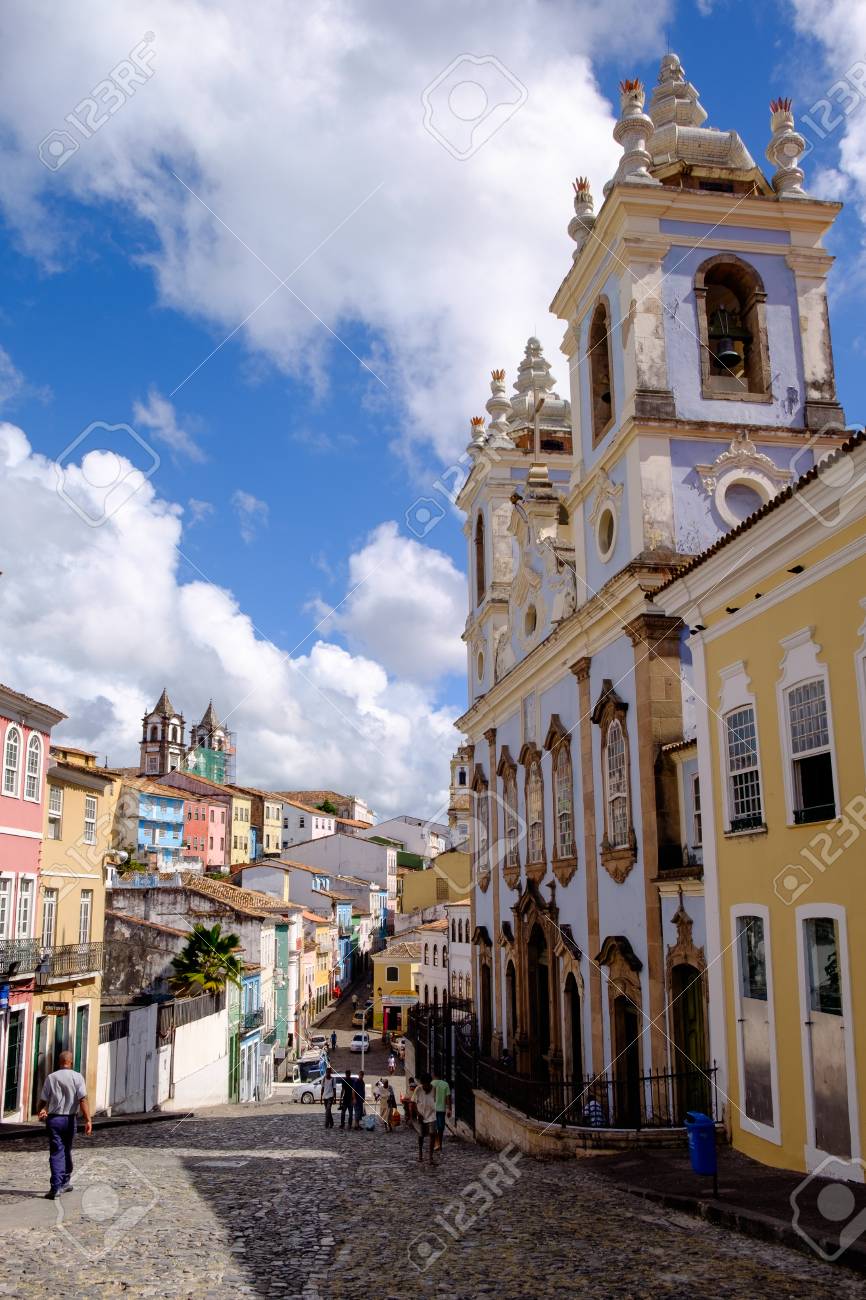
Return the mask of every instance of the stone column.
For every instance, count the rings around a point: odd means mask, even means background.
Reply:
[[[604,1063],[601,973],[595,959],[600,949],[598,884],[597,839],[595,814],[590,683],[590,657],[583,657],[570,667],[576,678],[578,691],[579,733],[581,783],[584,830],[584,847],[589,970],[588,979],[591,1031],[590,1051],[591,1059],[585,1061],[587,1072],[600,1070]]]
[[[837,396],[826,287],[826,279],[834,258],[823,249],[807,249],[797,248],[788,253],[785,261],[794,272],[798,304],[801,347],[803,362],[805,392],[802,396],[806,429],[816,432],[828,427],[829,436],[844,434],[845,415]]]
[[[636,715],[633,741],[637,744],[642,836],[640,855],[644,878],[648,991],[648,1013],[654,1027],[650,1031],[651,1064],[654,1070],[665,1070],[667,1066],[663,945],[660,897],[655,880],[658,873],[658,829],[655,766],[661,744],[682,738],[682,698],[680,668],[680,632],[683,626],[682,619],[647,611],[624,627],[634,647],[635,669]]]
[[[499,801],[497,794],[496,728],[490,728],[483,733],[488,745],[488,800],[489,824],[488,831],[489,857],[492,885],[493,932],[491,936],[491,968],[493,1027],[491,1039],[491,1053],[493,1057],[500,1057],[502,1048],[502,994],[500,976],[500,951],[499,937],[501,930],[500,903],[500,855],[498,849],[500,834]]]

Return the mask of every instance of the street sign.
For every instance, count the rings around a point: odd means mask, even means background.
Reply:
[[[69,1014],[69,1004],[66,1002],[44,1001],[42,1005],[42,1013],[46,1015],[65,1016]]]

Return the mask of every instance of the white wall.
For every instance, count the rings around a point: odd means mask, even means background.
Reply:
[[[312,813],[283,801],[282,808],[282,847],[284,851],[295,844],[333,834],[335,829],[335,822],[333,816],[319,812]]]
[[[178,1110],[201,1106],[218,1105],[228,1101],[228,1010],[224,1009],[215,1014],[176,1029],[174,1045],[174,1096],[166,1098],[162,1103],[162,1110]]]

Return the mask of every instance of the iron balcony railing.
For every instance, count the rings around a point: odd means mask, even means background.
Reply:
[[[611,1072],[557,1081],[541,1080],[518,1074],[482,1059],[477,1063],[477,1087],[529,1117],[550,1125],[626,1129],[682,1127],[689,1111],[702,1112],[718,1120],[715,1066],[644,1074]]]
[[[249,1030],[259,1028],[264,1023],[265,1013],[265,1008],[261,1006],[256,1009],[244,1012],[241,1016],[240,1021],[242,1029]]]
[[[104,946],[103,942],[53,946],[46,946],[34,939],[0,941],[0,976],[10,977],[32,975],[47,979],[71,978],[88,973],[102,972],[104,964]]]

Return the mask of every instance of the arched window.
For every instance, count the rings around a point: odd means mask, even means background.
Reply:
[[[606,300],[598,303],[591,321],[588,343],[588,357],[590,369],[590,393],[593,441],[594,445],[603,437],[612,424],[614,415],[610,337],[610,320]]]
[[[451,979],[451,988],[452,996],[456,995],[457,991],[457,975],[452,972]]]
[[[474,543],[475,557],[476,603],[480,605],[484,598],[486,588],[485,569],[485,544],[483,516],[479,513],[476,523]]]
[[[434,944],[433,947],[433,966],[437,967],[439,963],[439,954],[438,945]]]
[[[554,753],[554,793],[556,824],[556,857],[561,858],[572,858],[575,854],[573,806],[573,786],[570,747],[566,741],[561,741],[557,746]]]
[[[448,952],[447,945],[443,944],[442,955],[442,963],[443,967],[447,967],[448,963]]]
[[[427,984],[425,984],[424,989],[424,1001],[425,1005],[429,1005],[429,988]]]
[[[178,726],[172,725],[170,729],[170,737],[171,741],[176,742],[179,740],[179,731]]]
[[[503,780],[504,825],[505,835],[505,867],[517,873],[520,869],[519,850],[519,827],[516,770],[512,765],[506,771]]]
[[[425,965],[428,964],[429,958],[429,945],[425,942],[424,949],[424,955],[423,960]]]
[[[474,875],[482,891],[486,891],[490,882],[489,840],[489,821],[490,813],[487,781],[482,770],[478,768],[473,779],[473,801],[472,854]]]
[[[540,755],[536,755],[531,761],[528,769],[526,781],[527,835],[527,865],[544,863],[544,827],[543,822],[544,814],[543,781],[541,770]]]
[[[608,728],[605,752],[606,794],[607,808],[607,833],[611,848],[619,848],[628,846],[629,818],[625,744],[622,727],[619,721],[615,719]]]
[[[433,1003],[434,1007],[438,1007],[439,1003],[439,992],[438,987],[434,987],[433,994]]]
[[[17,797],[19,792],[19,785],[21,750],[21,734],[17,726],[11,724],[7,727],[4,750],[3,794]]]
[[[465,996],[468,1000],[471,996],[471,979],[468,973],[465,978]]]
[[[467,774],[465,769],[460,769],[458,773],[458,786],[465,787],[467,783]]]
[[[464,978],[462,972],[458,977],[458,995],[461,999],[464,994]]]
[[[29,801],[38,802],[40,795],[42,768],[42,740],[37,734],[31,734],[27,749],[27,756],[24,798]]]
[[[694,289],[698,312],[703,396],[737,398],[770,397],[769,359],[765,311],[766,295],[760,275],[749,263],[734,255],[722,254],[706,260],[695,274]]]

